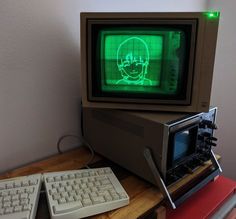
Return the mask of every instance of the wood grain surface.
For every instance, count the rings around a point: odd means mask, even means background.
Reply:
[[[143,180],[136,176],[101,157],[102,156],[95,155],[95,156],[90,167],[111,166],[114,172],[127,192],[130,198],[130,204],[126,206],[119,209],[91,217],[93,219],[111,219],[109,218],[118,219],[128,219],[141,218],[147,215],[153,215],[148,212],[154,212],[162,201],[163,197],[158,188]],[[80,169],[89,160],[91,155],[87,149],[83,147],[61,154],[55,155],[46,159],[39,161],[33,163],[16,169],[8,172],[4,174],[0,175],[0,179],[8,178],[46,172],[71,170]],[[202,166],[193,174],[189,174],[180,181],[173,185],[167,189],[172,193],[179,189],[190,181],[199,174],[205,169],[210,167],[211,163],[209,162]],[[50,218],[47,208],[46,197],[40,199],[40,205],[37,215],[36,219],[45,219]]]

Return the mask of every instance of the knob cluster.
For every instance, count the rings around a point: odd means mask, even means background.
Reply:
[[[214,146],[214,147],[218,145],[216,144],[217,138],[213,137],[211,132],[205,131],[201,133],[198,137],[198,139],[204,142],[206,146]],[[215,123],[210,120],[208,120],[204,119],[204,121],[203,119],[199,125],[199,128],[205,129],[209,129],[213,130],[218,128],[217,127]]]
[[[217,127],[215,123],[210,120],[202,120],[200,124],[199,125],[200,128],[204,128],[217,129]]]

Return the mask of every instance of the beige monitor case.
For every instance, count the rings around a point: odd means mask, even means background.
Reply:
[[[82,103],[84,107],[106,108],[121,109],[149,110],[154,111],[165,111],[188,112],[206,112],[209,110],[214,63],[219,17],[210,19],[204,12],[194,12],[188,13],[184,12],[172,13],[98,13],[89,12],[91,13],[81,13],[81,77],[82,99]],[[112,24],[113,21],[120,23],[121,25],[127,22],[140,22],[144,21],[144,25],[150,22],[158,23],[183,24],[192,24],[193,26],[191,36],[187,75],[188,77],[186,88],[186,95],[183,100],[167,99],[131,98],[127,97],[97,96],[93,94],[92,74],[96,74],[91,58],[93,51],[91,47],[91,32],[94,24],[102,24],[108,22]]]

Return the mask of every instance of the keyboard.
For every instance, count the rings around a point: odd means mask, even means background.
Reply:
[[[42,174],[36,174],[34,175],[27,176],[8,179],[0,180],[0,219],[34,219],[36,214],[42,180]]]
[[[90,216],[108,211],[127,205],[129,202],[129,197],[120,183],[110,168],[106,167],[107,168],[88,169],[69,171],[61,172],[47,173],[43,174],[50,214],[52,219],[76,219]]]

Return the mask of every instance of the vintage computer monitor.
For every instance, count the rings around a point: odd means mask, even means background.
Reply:
[[[84,107],[107,108],[166,111],[201,112],[209,110],[210,97],[219,17],[219,12],[204,13],[206,12],[182,13],[81,13],[81,72],[82,102]]]

